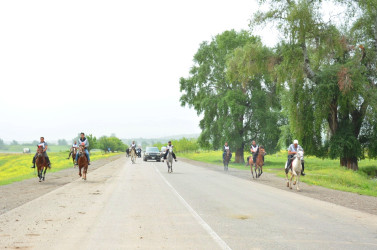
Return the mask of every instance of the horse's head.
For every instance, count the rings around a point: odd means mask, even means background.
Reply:
[[[300,150],[299,150],[296,155],[296,157],[300,159],[301,160],[303,160],[304,156],[304,152]]]
[[[44,156],[43,155],[43,147],[42,146],[38,146],[37,151],[38,157]]]
[[[230,153],[230,149],[226,149],[226,155],[229,156],[231,152]]]
[[[260,146],[259,149],[259,154],[265,156],[263,155],[267,155],[266,154],[265,150],[263,146]]]
[[[78,149],[78,153],[80,157],[85,154],[85,146],[81,145],[80,145]]]

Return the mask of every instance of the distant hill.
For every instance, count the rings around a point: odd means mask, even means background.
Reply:
[[[179,135],[169,136],[157,138],[135,138],[125,139],[121,139],[125,144],[130,145],[131,141],[135,141],[137,145],[142,145],[143,147],[145,146],[152,145],[156,143],[166,143],[170,140],[178,140],[184,138],[188,138],[186,139],[193,138],[198,138],[199,136],[199,134],[183,134]]]

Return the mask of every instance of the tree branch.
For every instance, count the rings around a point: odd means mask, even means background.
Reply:
[[[310,62],[308,55],[307,49],[305,41],[303,43],[302,41],[301,48],[303,53],[304,61],[304,72],[305,72],[307,77],[312,81],[315,82],[315,78],[316,76],[313,70],[311,69]]]

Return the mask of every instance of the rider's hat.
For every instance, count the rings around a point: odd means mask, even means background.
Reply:
[[[298,144],[298,140],[294,140],[293,142],[294,144]]]

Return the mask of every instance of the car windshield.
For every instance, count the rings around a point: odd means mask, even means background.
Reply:
[[[146,150],[146,152],[151,153],[149,152],[154,152],[158,153],[159,151],[157,147],[147,147]]]

